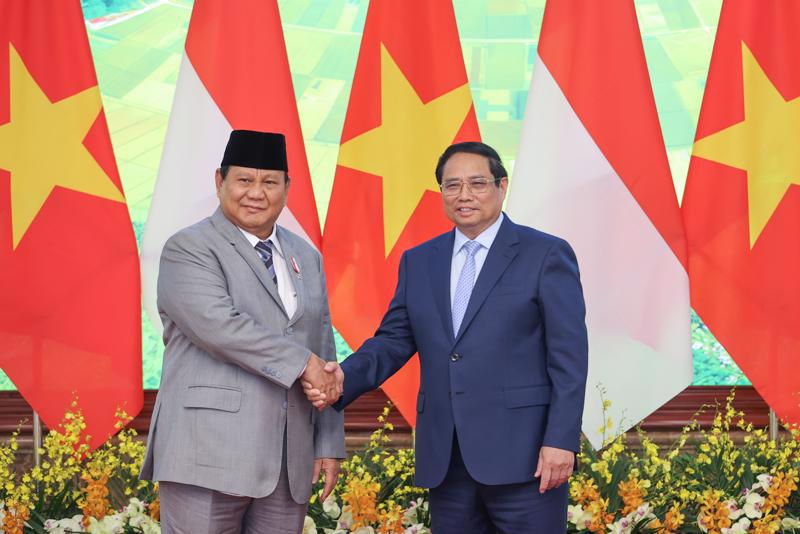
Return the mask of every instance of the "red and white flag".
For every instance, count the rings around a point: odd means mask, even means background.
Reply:
[[[200,0],[194,4],[161,163],[143,239],[141,255],[143,297],[147,311],[157,328],[161,327],[156,308],[156,284],[160,254],[166,240],[177,231],[211,214],[218,205],[214,183],[214,171],[218,167],[231,129],[245,129],[283,133],[286,137],[289,171],[292,181],[288,202],[277,223],[304,237],[317,249],[321,249],[321,235],[284,41],[277,0],[238,0],[234,3]]]
[[[689,295],[685,237],[649,79],[633,1],[601,2],[585,1],[547,3],[522,135],[508,202],[509,215],[516,221],[565,238],[576,250],[586,302],[589,339],[589,371],[583,429],[593,446],[601,445],[603,437],[629,429],[690,384],[692,377]],[[600,389],[611,403],[604,417]]]

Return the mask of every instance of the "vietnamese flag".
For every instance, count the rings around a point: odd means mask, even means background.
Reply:
[[[800,39],[797,24],[800,19],[800,4],[791,0],[762,1],[743,0],[723,3],[682,206],[689,245],[689,266],[692,306],[777,415],[790,422],[800,423],[800,229],[800,73],[797,67]]]
[[[516,221],[565,238],[575,249],[585,297],[589,350],[589,367],[582,431],[596,448],[603,446],[603,438],[629,429],[688,386],[692,378],[689,295],[685,236],[660,127],[633,1],[598,2],[591,0],[547,2],[517,159],[509,192],[508,212]],[[604,413],[604,401],[611,401]]]
[[[113,433],[117,407],[135,416],[142,407],[140,307],[139,271],[136,245],[110,141],[79,1],[32,1],[0,3],[0,365],[49,427],[58,425],[76,394],[95,448]]]
[[[279,224],[303,237],[319,251],[321,244],[321,233],[284,40],[277,0],[239,0],[232,2],[197,0],[193,8],[158,175],[142,243],[141,263],[144,305],[155,327],[160,331],[161,324],[156,305],[156,284],[161,251],[166,240],[177,231],[211,215],[219,204],[214,183],[214,171],[218,169],[231,129],[243,129],[283,133],[286,138],[289,174],[291,181],[287,204],[278,220]]]
[[[480,139],[451,2],[374,0],[370,2],[344,126],[324,236],[324,253],[333,323],[348,344],[355,349],[374,333],[394,293],[400,257],[405,250],[452,228],[444,214],[434,171],[439,156],[450,143]],[[415,423],[415,405],[419,382],[418,362],[416,357],[382,387],[409,423]]]

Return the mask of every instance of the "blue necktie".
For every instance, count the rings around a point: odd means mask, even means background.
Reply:
[[[454,335],[457,336],[462,321],[468,305],[475,280],[476,265],[475,262],[475,255],[482,245],[475,241],[466,241],[462,247],[467,255],[466,259],[459,276],[455,292],[452,310],[453,330]]]
[[[273,262],[273,258],[272,243],[270,239],[266,241],[259,241],[255,246],[256,250],[270,275],[277,288],[277,277]]]

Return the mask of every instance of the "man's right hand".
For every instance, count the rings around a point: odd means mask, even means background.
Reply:
[[[300,376],[304,391],[310,401],[316,408],[320,410],[324,409],[326,405],[333,404],[341,396],[343,384],[344,375],[340,368],[336,362],[327,362],[312,353],[305,370]]]

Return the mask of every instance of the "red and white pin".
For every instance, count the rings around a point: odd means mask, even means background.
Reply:
[[[293,270],[297,274],[298,278],[302,278],[301,272],[298,264],[294,257],[291,257],[290,260]]]

